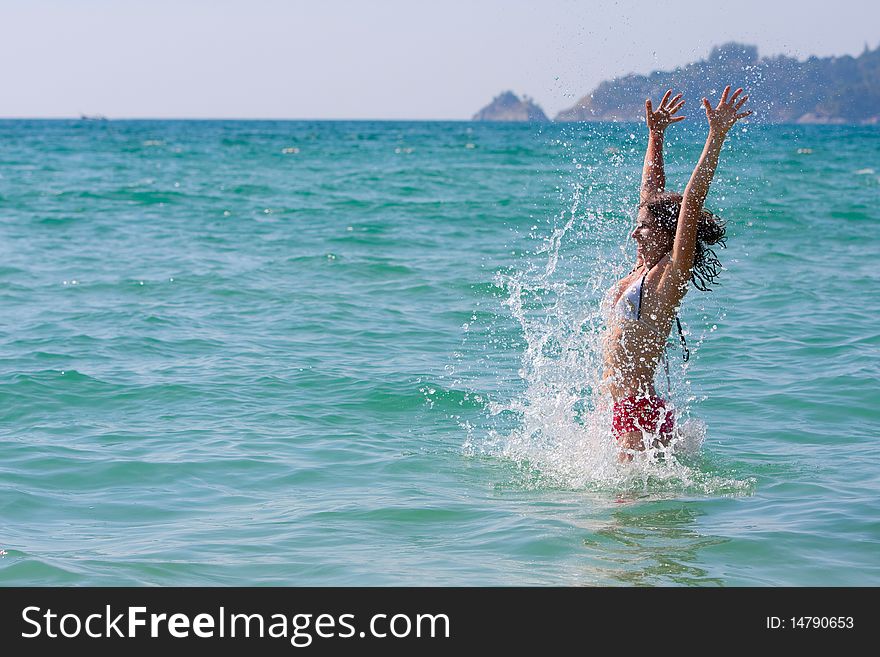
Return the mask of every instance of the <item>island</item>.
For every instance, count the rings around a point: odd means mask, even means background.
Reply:
[[[707,58],[670,71],[654,71],[647,75],[632,74],[604,82],[569,108],[558,113],[554,121],[643,121],[645,98],[659,99],[668,88],[681,91],[694,108],[702,97],[716,98],[726,83],[742,85],[752,97],[757,120],[770,123],[880,124],[880,46],[871,51],[867,45],[858,57],[849,56],[820,58],[813,56],[803,61],[783,55],[758,58],[758,47],[732,42],[713,48]]]
[[[495,97],[492,101],[473,116],[472,120],[477,121],[533,122],[548,122],[549,119],[541,108],[529,97],[524,95],[521,99],[511,91],[506,91]]]

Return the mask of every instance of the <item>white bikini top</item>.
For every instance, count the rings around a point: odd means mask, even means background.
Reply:
[[[628,286],[618,300],[615,306],[615,310],[622,318],[634,321],[640,321],[640,310],[643,284],[648,272],[646,271],[644,275]]]

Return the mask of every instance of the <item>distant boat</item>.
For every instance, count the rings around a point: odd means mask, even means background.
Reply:
[[[81,114],[80,119],[84,121],[108,121],[107,117],[103,115],[91,115]]]

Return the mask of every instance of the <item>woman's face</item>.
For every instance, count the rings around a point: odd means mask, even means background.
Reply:
[[[639,250],[643,252],[652,252],[660,250],[667,251],[671,246],[671,240],[669,235],[659,227],[655,219],[646,206],[639,209],[635,229],[631,232],[630,237],[636,241]]]

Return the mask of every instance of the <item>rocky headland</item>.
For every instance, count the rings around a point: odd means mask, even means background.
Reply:
[[[486,106],[474,115],[472,120],[479,121],[548,122],[549,119],[541,108],[530,97],[525,96],[521,99],[511,91],[505,91],[496,97]]]

